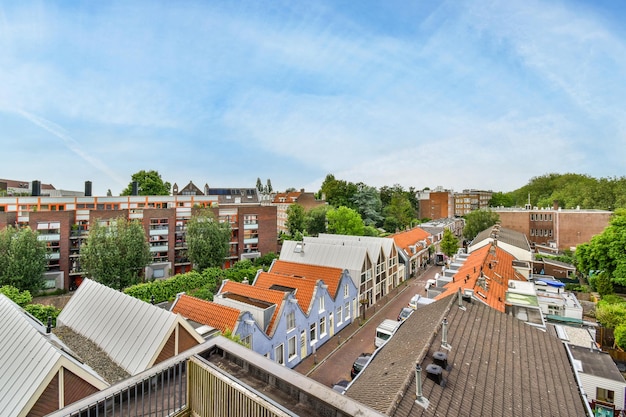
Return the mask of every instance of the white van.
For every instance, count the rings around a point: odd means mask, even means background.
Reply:
[[[391,338],[401,324],[402,323],[396,320],[386,319],[376,328],[375,342],[375,346],[378,347],[382,346],[385,342]]]

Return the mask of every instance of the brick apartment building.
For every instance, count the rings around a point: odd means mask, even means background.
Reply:
[[[497,208],[491,209],[500,216],[501,226],[525,234],[529,242],[539,249],[553,252],[573,249],[578,245],[589,241],[593,236],[601,234],[608,225],[612,212],[601,210],[569,209],[562,209],[555,205],[551,208],[525,207],[527,208]]]
[[[463,190],[463,192],[455,193],[454,196],[454,215],[458,217],[464,216],[470,212],[476,210],[488,208],[493,192],[491,191],[475,190]]]
[[[445,218],[452,218],[454,215],[454,196],[452,191],[445,190],[441,187],[438,187],[433,190],[424,190],[418,193],[417,197],[419,201],[419,218],[424,219],[428,218],[433,220]]]
[[[144,272],[147,279],[165,278],[175,274],[190,271],[192,266],[186,256],[185,234],[186,223],[196,211],[202,208],[210,208],[219,219],[230,223],[231,229],[230,253],[224,264],[228,267],[238,260],[254,258],[270,252],[277,253],[276,206],[261,206],[255,189],[207,189],[208,193],[203,195],[143,196],[120,196],[94,197],[89,195],[77,197],[22,196],[0,197],[0,229],[9,225],[28,226],[39,232],[39,239],[46,241],[49,249],[46,277],[47,287],[74,290],[84,278],[80,266],[80,247],[87,237],[90,225],[96,221],[105,222],[120,217],[140,220],[144,227],[153,259]]]

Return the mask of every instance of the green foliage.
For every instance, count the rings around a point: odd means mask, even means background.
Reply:
[[[251,346],[249,346],[242,341],[240,336],[241,335],[233,334],[231,329],[227,328],[226,328],[222,335],[227,338],[241,345],[245,346],[249,348]]]
[[[197,298],[209,301],[213,301],[214,293],[210,290],[209,286],[205,286],[198,289],[192,290],[189,292],[189,296],[190,295]]]
[[[32,297],[31,293],[27,290],[21,291],[17,288],[9,285],[4,286],[0,287],[0,292],[10,299],[18,305],[22,307],[32,302]]]
[[[596,288],[598,293],[603,297],[608,295],[613,294],[614,290],[609,275],[605,272],[599,274],[596,283]]]
[[[303,207],[299,204],[290,204],[286,211],[287,217],[286,226],[291,236],[295,236],[297,232],[303,233],[305,229],[305,211]]]
[[[385,218],[384,225],[384,229],[390,232],[393,232],[404,229],[411,224],[411,221],[415,219],[417,216],[406,193],[398,191],[392,194],[388,205],[383,210]]]
[[[45,325],[47,325],[48,317],[52,318],[52,326],[55,327],[56,325],[56,320],[61,311],[61,310],[53,306],[48,305],[36,304],[29,304],[23,307],[25,310],[40,321]]]
[[[194,264],[194,268],[200,271],[210,267],[221,267],[225,259],[229,252],[229,243],[231,235],[230,226],[228,222],[219,223],[210,209],[205,209],[199,211],[191,217],[187,224],[186,242],[188,247],[187,252],[190,261]]]
[[[492,194],[492,196],[488,206],[493,207],[511,207],[515,204],[512,196],[510,193],[506,194],[501,192],[496,192]]]
[[[262,268],[266,271],[268,270],[274,260],[279,258],[279,255],[273,252],[271,252],[254,259],[252,262],[254,267],[261,268]]]
[[[606,304],[599,303],[596,307],[596,318],[603,326],[611,329],[615,329],[618,325],[622,324],[626,324],[626,303]]]
[[[358,183],[356,192],[352,197],[352,203],[362,218],[365,225],[368,226],[381,226],[383,221],[382,210],[382,202],[378,190],[374,187],[368,186],[363,183]]]
[[[148,244],[142,224],[137,220],[128,220],[122,217],[118,217],[106,225],[95,222],[91,225],[87,239],[80,249],[81,265],[87,276],[103,284],[116,289],[122,289],[138,282],[145,266],[149,264],[152,258],[150,253]]]
[[[366,225],[364,228],[363,235],[365,236],[369,236],[376,237],[380,236],[379,230],[374,227],[369,225]]]
[[[44,281],[44,273],[47,265],[46,254],[47,254],[46,243],[38,240],[38,233],[28,227],[18,228],[12,226],[8,226],[0,230],[0,285],[10,285],[22,290],[27,290],[33,293],[37,293],[42,289]]]
[[[328,204],[336,208],[343,206],[353,208],[353,198],[357,191],[357,185],[353,183],[335,179],[334,175],[328,174],[321,186],[321,192],[324,196]]]
[[[311,209],[305,213],[305,228],[308,234],[312,236],[317,236],[321,233],[326,233],[327,212],[332,208],[324,204],[324,206],[319,206]]]
[[[132,184],[136,181],[139,187],[138,194],[144,196],[170,195],[171,183],[163,181],[158,171],[152,170],[148,171],[142,170],[132,175],[131,181],[126,189],[122,190],[121,196],[128,196],[132,194]]]
[[[626,244],[626,209],[619,209],[614,212],[607,228],[601,234],[594,236],[589,242],[579,245],[576,249],[575,256],[578,270],[585,274],[590,274],[594,271],[601,271],[607,274],[613,284],[625,286],[626,282]]]
[[[449,257],[456,253],[459,247],[459,240],[449,229],[445,229],[443,237],[440,244],[440,249],[445,255]]]
[[[626,303],[626,301],[621,297],[615,294],[608,294],[603,296],[602,296],[601,300],[598,302],[598,306],[602,307],[603,306],[613,304],[621,304]]]
[[[614,332],[615,344],[622,349],[626,349],[626,323],[621,323],[615,327]]]
[[[364,232],[364,226],[363,221],[358,213],[353,209],[342,206],[338,208],[329,210],[327,214],[328,223],[327,228],[328,233],[347,235],[353,235],[362,236]]]
[[[477,234],[494,225],[499,221],[499,215],[489,209],[481,209],[479,210],[475,210],[465,215],[465,226],[463,230],[463,236],[469,240],[473,240]]]

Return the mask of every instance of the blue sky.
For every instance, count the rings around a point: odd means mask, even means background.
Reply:
[[[0,0],[0,178],[46,182],[63,189],[82,190],[85,180],[93,181],[94,194],[119,193],[137,170],[157,170],[166,181],[184,186],[189,182],[216,187],[254,187],[257,178],[270,179],[275,189],[302,188],[316,192],[326,175],[374,186],[399,184],[419,189],[440,186],[459,191],[468,187],[511,192],[538,175],[572,172],[602,177],[626,176],[626,14],[621,1],[359,1],[123,1],[41,2]]]

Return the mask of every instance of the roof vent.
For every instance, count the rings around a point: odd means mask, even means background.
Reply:
[[[426,368],[427,378],[432,380],[437,384],[443,386],[444,386],[443,373],[442,375],[443,370],[441,366],[433,364],[429,364]]]
[[[433,354],[433,358],[434,364],[438,366],[447,371],[449,371],[449,366],[448,362],[447,353],[440,351],[438,351]]]

